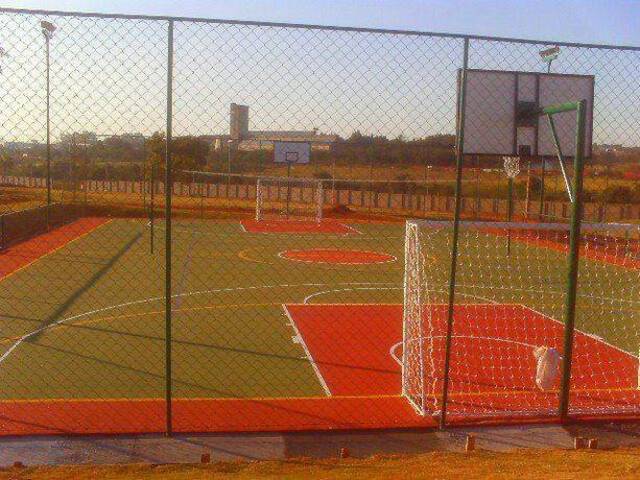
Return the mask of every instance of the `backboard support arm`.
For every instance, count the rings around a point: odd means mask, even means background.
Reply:
[[[557,156],[563,177],[570,202],[573,203],[574,201],[573,191],[565,168],[564,163],[564,158],[559,140],[555,126],[555,124],[551,114],[546,114],[550,129],[557,152]]]

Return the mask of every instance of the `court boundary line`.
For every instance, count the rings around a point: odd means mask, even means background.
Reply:
[[[173,397],[174,401],[190,402],[205,401],[220,402],[243,401],[265,402],[272,401],[336,400],[347,399],[389,399],[400,398],[404,399],[403,394],[336,395],[326,396],[313,395],[307,396],[290,396],[274,397],[270,396],[244,397]],[[0,404],[59,403],[71,403],[76,402],[80,403],[123,402],[139,402],[166,401],[164,397],[128,397],[94,398],[87,397],[75,398],[59,398],[7,399],[0,399]],[[501,395],[517,395],[530,394],[531,390],[488,390],[479,392],[452,392],[448,394],[454,398],[461,397],[469,397]],[[587,388],[571,390],[576,393],[605,392],[638,392],[637,388],[631,387],[616,387],[612,388]],[[559,390],[555,389],[550,391],[540,392],[547,394],[557,394]],[[441,394],[435,396],[440,399]],[[630,408],[637,408],[633,404]]]
[[[223,402],[244,401],[263,402],[276,401],[301,401],[308,400],[312,401],[323,400],[366,399],[389,399],[402,398],[402,394],[386,394],[374,395],[369,394],[365,395],[339,395],[323,396],[319,395],[299,396],[283,396],[279,397],[267,396],[243,397],[173,397],[172,401],[204,401]],[[159,396],[157,397],[129,397],[95,398],[86,397],[78,398],[47,398],[25,399],[0,399],[0,404],[39,403],[66,403],[77,402],[81,403],[104,402],[139,402],[166,401],[165,397]]]
[[[331,293],[350,291],[369,290],[403,290],[403,287],[355,287],[357,288],[334,289],[316,292],[313,293],[305,297],[300,305],[349,305],[349,303],[324,303],[320,304],[312,303],[308,303],[309,300],[318,296]],[[356,304],[359,305],[368,305],[369,303]],[[375,305],[382,305],[384,304],[378,303]]]
[[[282,304],[282,307],[287,318],[296,335],[296,337],[299,341],[300,345],[303,347],[305,354],[313,369],[321,386],[325,392],[328,398],[333,396],[322,374],[309,349],[303,337],[294,320],[287,307],[287,304]]]
[[[611,348],[629,356],[634,359],[640,359],[640,357],[617,346],[612,344],[603,338],[594,334],[590,334],[578,328],[574,328],[574,332],[587,337],[595,340]],[[541,312],[526,305],[522,305],[522,307],[529,310],[550,320],[559,324],[564,327],[564,322]]]
[[[320,248],[316,248],[312,249],[308,249],[304,250],[300,249],[290,249],[281,251],[277,253],[277,257],[278,257],[284,260],[310,264],[331,265],[379,265],[389,263],[393,263],[399,260],[397,256],[386,253],[372,251],[358,250],[347,250]],[[319,250],[339,252],[350,253],[358,253],[383,255],[391,258],[383,261],[360,262],[333,262],[310,260],[304,260],[293,258],[289,258],[285,256],[288,252],[299,252],[301,253],[313,251],[319,251]]]
[[[26,264],[16,269],[1,277],[0,278],[0,282],[4,281],[15,274],[31,266],[41,260],[55,253],[73,243],[93,233],[98,229],[113,222],[115,219],[107,219],[102,223],[95,226],[89,230],[57,247],[49,251],[44,253],[40,256]],[[45,235],[51,233],[55,233],[55,231],[45,232]],[[38,235],[26,241],[34,239],[42,235]],[[73,222],[71,223],[64,226],[72,225],[77,222]],[[17,245],[10,247],[14,249]],[[27,242],[20,242],[23,244]]]
[[[244,224],[244,219],[239,222],[244,232],[250,235],[274,235],[289,236],[299,234],[309,237],[315,235],[323,237],[334,235],[334,236],[345,237],[359,235],[363,235],[361,231],[346,223],[332,219],[325,219],[319,223],[317,222],[300,220],[297,222],[304,222],[317,225],[321,225],[323,221],[327,224],[333,224],[342,227],[348,231],[344,232],[316,232],[312,231],[304,232],[289,232],[267,231],[249,231]],[[259,224],[259,221],[253,218],[248,220]],[[285,222],[282,220],[271,220],[271,222]],[[290,224],[296,222],[296,220],[289,220]],[[269,220],[265,220],[265,222],[270,222]]]

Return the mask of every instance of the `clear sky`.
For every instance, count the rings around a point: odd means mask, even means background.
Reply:
[[[306,23],[349,26],[361,26],[475,34],[590,43],[604,43],[640,46],[640,0],[248,0],[69,0],[3,0],[2,5],[6,7],[34,8],[96,12],[188,16],[214,18]]]
[[[421,36],[191,22],[176,22],[174,53],[174,134],[179,135],[207,135],[228,132],[230,102],[249,105],[251,130],[311,130],[348,136],[356,130],[369,134],[414,138],[455,132],[457,76],[463,57],[463,39]],[[525,1],[453,0],[201,0],[99,0],[2,0],[2,6],[54,10],[177,16],[402,29],[549,40],[545,45],[473,40],[469,48],[470,68],[541,72],[546,68],[537,52],[559,41],[640,46],[640,0]],[[50,16],[58,28],[51,43],[51,77],[52,135],[57,138],[66,133],[88,130],[103,134],[162,131],[165,127],[167,22]],[[9,54],[0,60],[3,71],[0,86],[0,142],[15,139],[42,139],[45,98],[44,42],[39,25],[44,15],[0,15],[0,44]],[[640,51],[564,47],[552,72],[595,76],[594,142],[640,145],[640,81]],[[487,106],[501,99],[486,97]]]

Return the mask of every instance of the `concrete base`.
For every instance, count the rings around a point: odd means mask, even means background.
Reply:
[[[391,432],[315,433],[224,435],[179,435],[169,438],[157,436],[101,437],[42,437],[8,438],[0,440],[0,465],[7,466],[19,461],[29,466],[62,464],[175,463],[198,463],[203,453],[209,453],[212,461],[279,459],[298,457],[329,457],[338,456],[341,448],[347,448],[352,457],[364,457],[376,454],[412,454],[430,451],[463,451],[466,437],[470,433],[475,434],[477,449],[502,452],[518,449],[573,448],[573,439],[577,436],[599,439],[599,448],[612,448],[624,446],[640,446],[640,424],[607,424],[559,426],[553,425],[462,428],[445,431]]]

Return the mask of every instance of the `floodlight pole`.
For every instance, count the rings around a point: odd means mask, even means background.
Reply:
[[[464,148],[465,103],[469,49],[469,39],[465,37],[463,51],[463,64],[460,74],[460,92],[458,101],[456,156],[455,206],[453,227],[452,250],[448,294],[448,302],[447,325],[445,348],[445,357],[443,377],[442,400],[439,423],[439,428],[443,430],[446,426],[446,419],[450,377],[450,365],[452,341],[455,297],[456,277],[458,254],[458,244],[461,209],[462,176]]]
[[[51,206],[51,153],[50,130],[50,42],[56,27],[52,24],[44,21],[40,24],[45,41],[46,89],[46,167],[47,206]]]
[[[47,177],[46,181],[47,185],[47,205],[51,205],[51,174],[50,169],[51,157],[50,134],[50,52],[50,46],[49,37],[45,34],[46,56],[46,151],[47,173]]]

